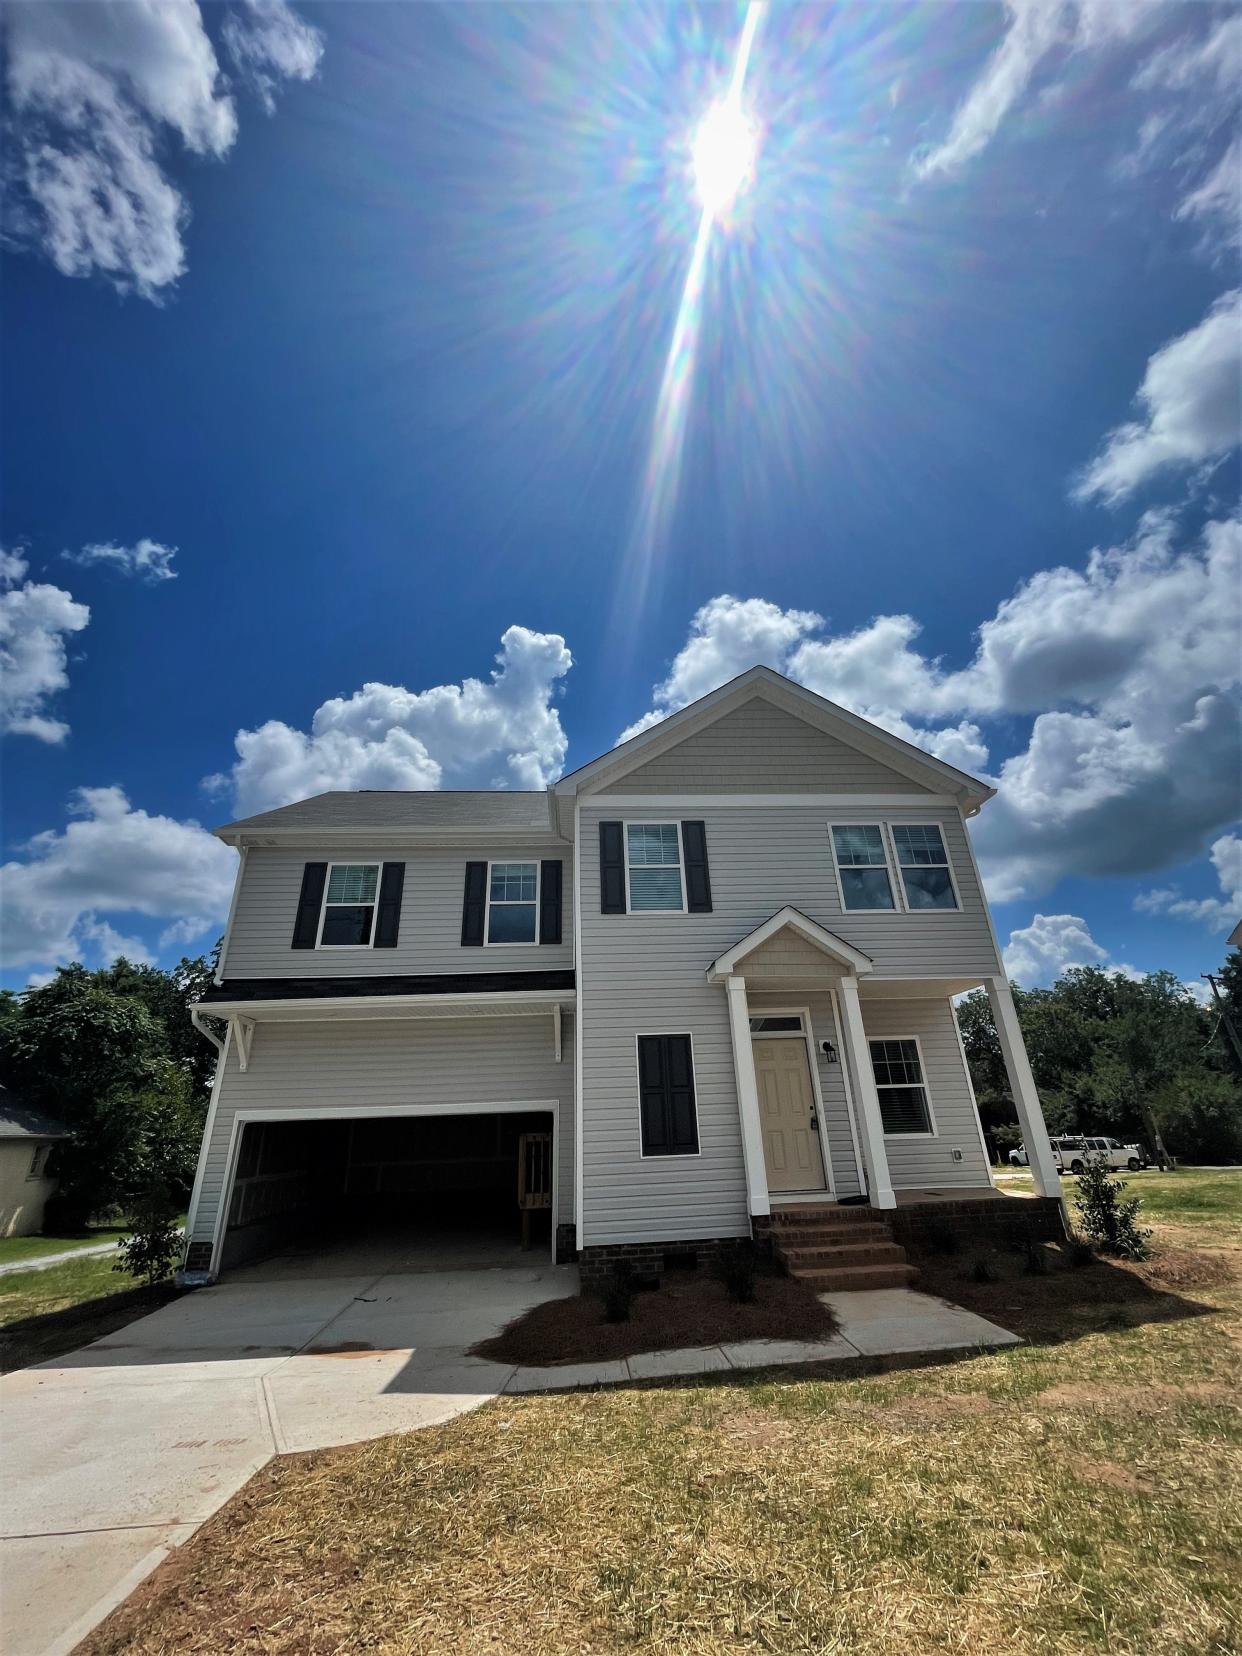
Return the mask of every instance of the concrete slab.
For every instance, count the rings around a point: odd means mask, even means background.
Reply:
[[[905,1287],[819,1296],[837,1315],[840,1335],[863,1355],[881,1355],[982,1346],[1002,1346],[1021,1343],[1019,1336],[967,1310],[940,1299]]]
[[[7,1656],[65,1656],[181,1542],[192,1535],[195,1525],[153,1526],[65,1536],[45,1536],[0,1540],[0,1644]]]
[[[721,1349],[731,1367],[742,1369],[767,1366],[817,1362],[857,1357],[858,1353],[854,1346],[838,1335],[825,1340],[816,1342],[757,1340],[725,1344]]]
[[[569,1364],[542,1367],[518,1367],[503,1389],[509,1394],[578,1388],[597,1385],[622,1383],[629,1378],[629,1371],[625,1360],[577,1365]]]
[[[625,1360],[631,1379],[659,1378],[726,1370],[730,1365],[721,1346],[702,1348],[686,1348],[635,1355]]]

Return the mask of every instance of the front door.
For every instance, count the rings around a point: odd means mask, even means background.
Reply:
[[[769,1190],[775,1193],[824,1191],[826,1183],[806,1042],[802,1039],[769,1038],[752,1041]]]

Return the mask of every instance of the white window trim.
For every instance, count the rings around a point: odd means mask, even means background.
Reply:
[[[812,1012],[808,1006],[763,1007],[756,1009],[753,1005],[750,1010],[750,1018],[798,1016],[801,1027],[798,1031],[763,1033],[751,1032],[752,1047],[755,1040],[784,1039],[804,1041],[812,1087],[825,1177],[825,1195],[836,1200],[836,1187],[816,1050]],[[838,1064],[843,1064],[838,1030],[834,1028],[833,1034],[839,1038],[833,1042],[838,1054]],[[781,1192],[772,1193],[769,1180],[770,1194],[787,1195]],[[816,1196],[817,1192],[808,1192],[808,1196]]]
[[[904,1142],[939,1138],[938,1128],[928,1076],[928,1072],[920,1038],[917,1034],[891,1032],[879,1033],[865,1031],[868,1047],[868,1062],[872,1064],[873,1081],[878,1096],[891,1089],[890,1085],[874,1079],[874,1064],[870,1050],[872,1041],[901,1041],[913,1043],[916,1047],[922,1080],[919,1084],[923,1089],[929,1126],[928,1130],[920,1132],[892,1133],[884,1130],[883,1137],[894,1142]]]
[[[34,1147],[26,1176],[26,1182],[35,1182],[46,1178],[46,1167],[50,1156],[51,1144],[39,1144]]]
[[[685,873],[685,857],[681,823],[679,818],[644,817],[622,820],[623,846],[623,864],[625,884],[626,913],[640,919],[657,919],[669,916],[688,913]],[[679,860],[678,865],[681,893],[681,905],[679,909],[632,910],[630,899],[630,870],[628,836],[630,827],[671,826],[675,826]],[[643,866],[671,866],[666,865],[638,865]]]
[[[635,1031],[634,1041],[636,1121],[640,1160],[676,1165],[688,1160],[701,1158],[703,1153],[697,1066],[693,1032],[685,1027],[661,1029],[647,1029]],[[679,1151],[662,1154],[648,1154],[643,1147],[642,1120],[642,1089],[639,1053],[639,1039],[644,1038],[671,1035],[689,1038],[690,1044],[691,1068],[694,1102],[697,1149],[693,1151]]]
[[[895,823],[891,819],[878,817],[869,821],[843,822],[830,820],[827,825],[830,852],[841,913],[871,917],[900,915],[920,918],[960,915],[964,910],[944,823],[933,820],[925,820]],[[912,908],[907,900],[902,872],[892,831],[893,826],[936,827],[940,833],[956,907],[950,909]],[[885,865],[894,901],[893,908],[851,908],[846,905],[840,865],[838,861],[834,831],[835,827],[873,827],[879,828],[885,859]]]
[[[492,948],[530,948],[539,946],[542,867],[540,859],[520,858],[501,858],[487,863],[484,929],[484,946]],[[491,941],[489,935],[492,904],[491,891],[491,875],[493,866],[534,866],[536,879],[534,906],[535,912],[535,933],[531,941]],[[528,906],[524,903],[500,902],[496,907]]]
[[[343,862],[328,862],[318,927],[316,948],[336,952],[351,952],[370,951],[373,947],[378,914],[383,866],[382,862],[363,861]],[[372,916],[370,936],[366,944],[326,944],[322,940],[327,908],[343,906],[351,907],[367,905],[343,904],[328,905],[328,896],[332,873],[335,867],[372,867],[376,869],[376,887],[375,898],[372,904]]]
[[[953,865],[953,861],[943,823],[934,821],[906,822],[897,823],[886,819],[881,828],[885,835],[897,881],[899,902],[904,912],[921,918],[932,915],[949,915],[963,912],[961,897]],[[909,827],[935,827],[939,833],[946,860],[945,865],[910,865],[915,866],[945,866],[948,872],[955,905],[953,908],[914,908],[909,904],[904,884],[903,871],[893,830],[896,826]]]
[[[904,912],[893,863],[893,853],[883,819],[871,821],[847,822],[828,822],[829,846],[840,909],[843,914],[865,915],[869,917],[899,914]],[[835,827],[873,827],[879,829],[885,860],[884,866],[888,877],[893,903],[892,908],[851,908],[845,903],[843,882],[836,848]],[[881,865],[848,865],[864,867],[868,866],[877,868]]]

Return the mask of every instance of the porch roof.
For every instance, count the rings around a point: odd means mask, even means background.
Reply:
[[[818,950],[839,968],[854,974],[864,974],[873,971],[873,962],[869,957],[795,908],[787,905],[779,910],[714,960],[707,969],[708,982],[717,983],[738,972],[744,959],[784,930],[789,930]]]

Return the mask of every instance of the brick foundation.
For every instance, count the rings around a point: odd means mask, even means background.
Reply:
[[[626,1269],[637,1282],[661,1279],[672,1261],[682,1261],[697,1269],[709,1268],[723,1255],[748,1245],[748,1238],[731,1237],[642,1243],[606,1244],[584,1247],[577,1257],[583,1288],[599,1286],[620,1269]]]
[[[950,1232],[961,1242],[1005,1244],[1039,1240],[1060,1240],[1066,1235],[1060,1202],[1054,1197],[1008,1198],[989,1200],[950,1200],[900,1205],[882,1214],[897,1243],[916,1250],[935,1246],[938,1237]]]
[[[576,1236],[576,1227],[573,1222],[558,1224],[556,1232],[554,1257],[557,1264],[573,1263],[577,1259]]]

